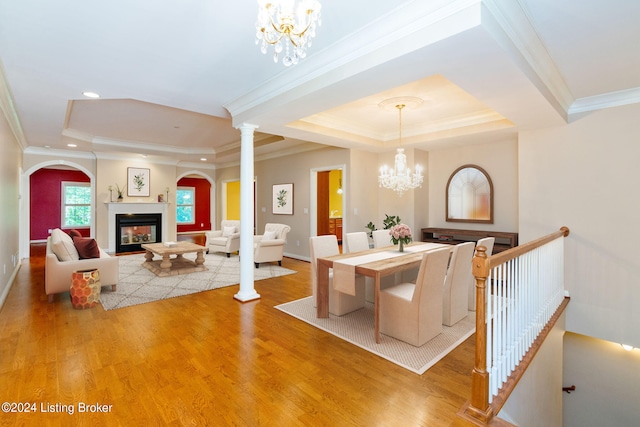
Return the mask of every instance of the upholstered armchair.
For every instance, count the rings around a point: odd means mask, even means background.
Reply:
[[[475,248],[475,242],[465,242],[455,246],[452,252],[444,283],[442,303],[443,303],[443,312],[442,323],[447,326],[452,326],[466,316],[468,312],[469,296],[468,298],[469,287],[469,283],[472,279],[472,260]]]
[[[267,223],[265,226],[265,230],[263,235],[254,236],[254,260],[256,268],[259,268],[259,263],[272,262],[277,261],[280,266],[282,265],[283,252],[287,234],[291,229],[289,225],[274,223]]]
[[[329,313],[339,316],[355,311],[364,307],[365,303],[364,280],[364,276],[356,276],[355,287],[356,295],[354,296],[335,290],[333,286],[333,270],[329,271]],[[321,258],[340,254],[336,235],[310,236],[311,273],[314,307],[316,306],[317,290],[317,258]]]
[[[208,252],[221,252],[226,253],[227,257],[230,257],[230,254],[239,251],[240,243],[240,220],[223,220],[221,223],[221,230],[210,231],[206,232],[206,241],[205,245],[208,249]]]
[[[417,347],[421,346],[438,335],[442,332],[442,306],[443,284],[447,268],[450,250],[448,247],[424,253],[420,266],[416,283],[400,283],[381,291],[379,300],[380,332]]]
[[[469,298],[468,311],[476,311],[476,284],[475,279],[472,274],[470,280],[469,294]],[[475,247],[476,251],[479,246],[483,246],[486,248],[486,252],[487,257],[491,256],[493,249],[495,241],[495,237],[487,237],[481,239],[477,241],[477,242]]]

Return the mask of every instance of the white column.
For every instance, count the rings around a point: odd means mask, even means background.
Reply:
[[[254,153],[253,134],[257,126],[244,123],[238,128],[241,132],[241,155],[240,180],[240,288],[238,293],[234,295],[234,298],[243,302],[261,298],[254,288],[254,260],[253,237],[254,195],[253,196],[254,178]]]

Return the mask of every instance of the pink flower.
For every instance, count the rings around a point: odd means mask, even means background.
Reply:
[[[392,227],[389,232],[389,233],[394,244],[396,244],[401,241],[406,244],[406,243],[410,243],[412,239],[412,235],[411,230],[408,225],[402,223]]]

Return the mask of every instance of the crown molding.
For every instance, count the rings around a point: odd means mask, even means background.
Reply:
[[[6,79],[4,68],[0,60],[0,108],[7,121],[12,132],[15,137],[18,144],[23,152],[28,148],[28,146],[13,100],[12,94]]]
[[[94,145],[106,147],[111,147],[126,148],[131,151],[131,147],[142,152],[149,153],[158,152],[190,155],[212,155],[216,154],[216,150],[212,148],[200,148],[194,149],[175,146],[169,146],[144,142],[133,141],[113,139],[101,137],[94,137],[91,141]]]
[[[24,154],[35,155],[39,155],[51,157],[54,157],[58,159],[72,158],[89,159],[93,160],[97,158],[96,154],[92,152],[87,151],[83,151],[65,150],[49,148],[37,147],[31,147],[31,146],[24,149]]]
[[[576,99],[569,109],[569,114],[574,114],[594,111],[602,109],[638,103],[640,103],[640,87],[620,91],[603,94]]]
[[[565,121],[568,119],[568,110],[575,100],[564,79],[555,64],[543,42],[536,31],[529,17],[519,1],[507,0],[483,0],[483,24],[503,47],[512,54],[516,62],[531,81]]]

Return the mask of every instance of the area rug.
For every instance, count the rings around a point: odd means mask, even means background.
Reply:
[[[104,287],[101,293],[100,299],[105,310],[110,310],[176,297],[238,284],[240,280],[240,263],[237,256],[227,257],[223,254],[205,254],[205,265],[209,269],[205,271],[166,277],[159,277],[141,265],[145,261],[144,254],[118,256],[120,276],[116,291],[111,291],[111,287]],[[281,267],[276,264],[264,263],[254,270],[254,281],[296,273],[296,271]]]
[[[363,309],[338,317],[330,314],[329,318],[316,318],[316,309],[313,305],[312,296],[274,307],[313,326],[330,333],[413,372],[421,375],[475,332],[475,312],[468,312],[466,317],[451,327],[443,326],[443,332],[422,346],[416,347],[385,335],[381,334],[380,344],[375,342],[374,329],[374,305],[368,302]]]

